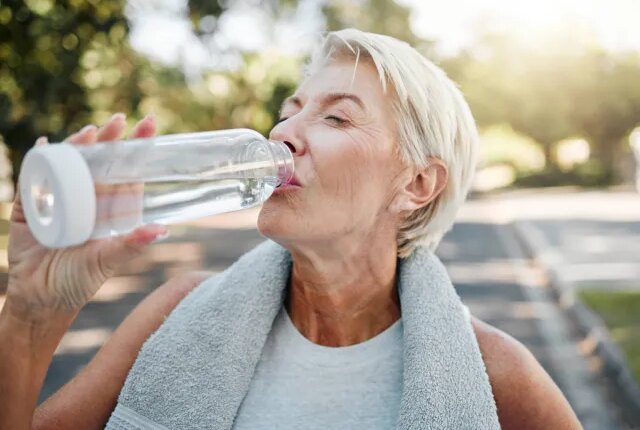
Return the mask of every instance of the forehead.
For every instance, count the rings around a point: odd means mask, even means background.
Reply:
[[[385,110],[387,97],[383,90],[378,73],[374,65],[369,61],[359,61],[357,67],[355,61],[342,60],[330,63],[318,69],[304,80],[295,92],[295,96],[299,98],[305,103],[310,100],[319,99],[324,95],[332,93],[348,93],[357,96],[363,103],[366,109],[372,113]]]

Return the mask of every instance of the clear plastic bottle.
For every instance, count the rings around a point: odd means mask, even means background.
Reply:
[[[90,239],[107,237],[126,233],[143,224],[154,223],[168,224],[255,206],[266,200],[277,186],[287,183],[293,176],[293,157],[287,145],[281,142],[268,140],[255,131],[246,129],[170,135],[90,145],[54,144],[35,147],[26,154],[20,174],[20,191],[27,223],[37,240],[45,246],[55,248],[77,245]]]

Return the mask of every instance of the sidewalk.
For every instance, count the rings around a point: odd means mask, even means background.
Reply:
[[[584,191],[567,188],[523,190],[486,196],[471,203],[490,209],[496,219],[505,224],[512,224],[517,238],[526,253],[544,272],[550,292],[555,299],[554,305],[563,316],[569,317],[567,325],[578,342],[579,353],[591,374],[600,374],[598,385],[603,396],[608,400],[610,412],[621,422],[621,428],[640,428],[640,390],[619,347],[612,341],[601,319],[577,299],[575,293],[576,289],[640,290],[640,195],[631,190],[606,190]],[[571,387],[564,393],[571,398]],[[582,397],[577,389],[577,400]]]
[[[613,340],[606,325],[600,316],[579,299],[577,292],[592,289],[600,291],[612,290],[617,291],[635,290],[640,291],[640,276],[636,275],[638,268],[638,263],[600,263],[596,262],[581,264],[569,263],[536,224],[528,221],[517,221],[514,226],[519,236],[527,245],[532,255],[545,267],[550,285],[563,312],[570,317],[582,339],[581,346],[583,354],[605,377],[610,397],[618,407],[618,413],[630,428],[640,428],[640,386],[632,373],[621,347]]]
[[[581,337],[572,322],[558,305],[549,287],[546,270],[528,254],[527,247],[522,244],[514,226],[519,214],[530,214],[531,211],[521,212],[536,203],[536,208],[542,216],[546,209],[540,205],[540,195],[526,192],[516,196],[508,194],[491,196],[470,201],[462,210],[453,234],[462,227],[473,225],[489,225],[494,231],[494,235],[484,239],[476,257],[485,261],[484,266],[466,265],[466,273],[459,267],[447,265],[455,285],[459,287],[460,294],[475,315],[515,337],[529,348],[565,394],[586,430],[628,429],[633,428],[623,424],[613,399],[609,398],[602,376],[582,350]],[[473,282],[482,278],[486,282],[472,290],[468,288],[466,282]],[[448,243],[446,238],[439,252],[446,261]],[[490,250],[502,248],[498,255]]]
[[[624,353],[619,345],[614,341],[601,317],[581,301],[576,292],[592,290],[601,291],[600,295],[607,291],[640,291],[640,196],[634,193],[616,191],[598,192],[560,193],[556,193],[538,199],[538,206],[540,201],[562,207],[563,214],[556,213],[550,208],[548,218],[519,214],[514,223],[517,234],[532,256],[545,268],[551,288],[563,311],[575,325],[580,336],[582,352],[592,366],[605,376],[604,384],[607,388],[609,397],[617,407],[619,415],[629,428],[640,428],[640,385],[632,373]],[[631,322],[633,314],[624,314]]]

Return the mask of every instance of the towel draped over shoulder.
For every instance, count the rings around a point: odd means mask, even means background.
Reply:
[[[275,318],[282,306],[291,269],[291,256],[285,249],[268,240],[246,254],[225,271],[203,282],[180,303],[156,332],[145,342],[127,378],[106,428],[110,430],[183,429],[210,429],[231,430],[238,410],[247,392],[262,350]],[[404,368],[402,393],[397,429],[500,430],[497,411],[489,380],[475,335],[444,267],[437,257],[426,248],[419,248],[410,256],[398,261],[398,285],[404,329]]]

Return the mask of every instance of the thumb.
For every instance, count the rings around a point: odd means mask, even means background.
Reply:
[[[113,276],[119,267],[128,261],[142,253],[147,246],[156,240],[168,237],[169,233],[167,227],[159,224],[152,224],[143,226],[126,235],[115,237],[105,243],[101,249],[98,257],[100,270],[105,279]]]

